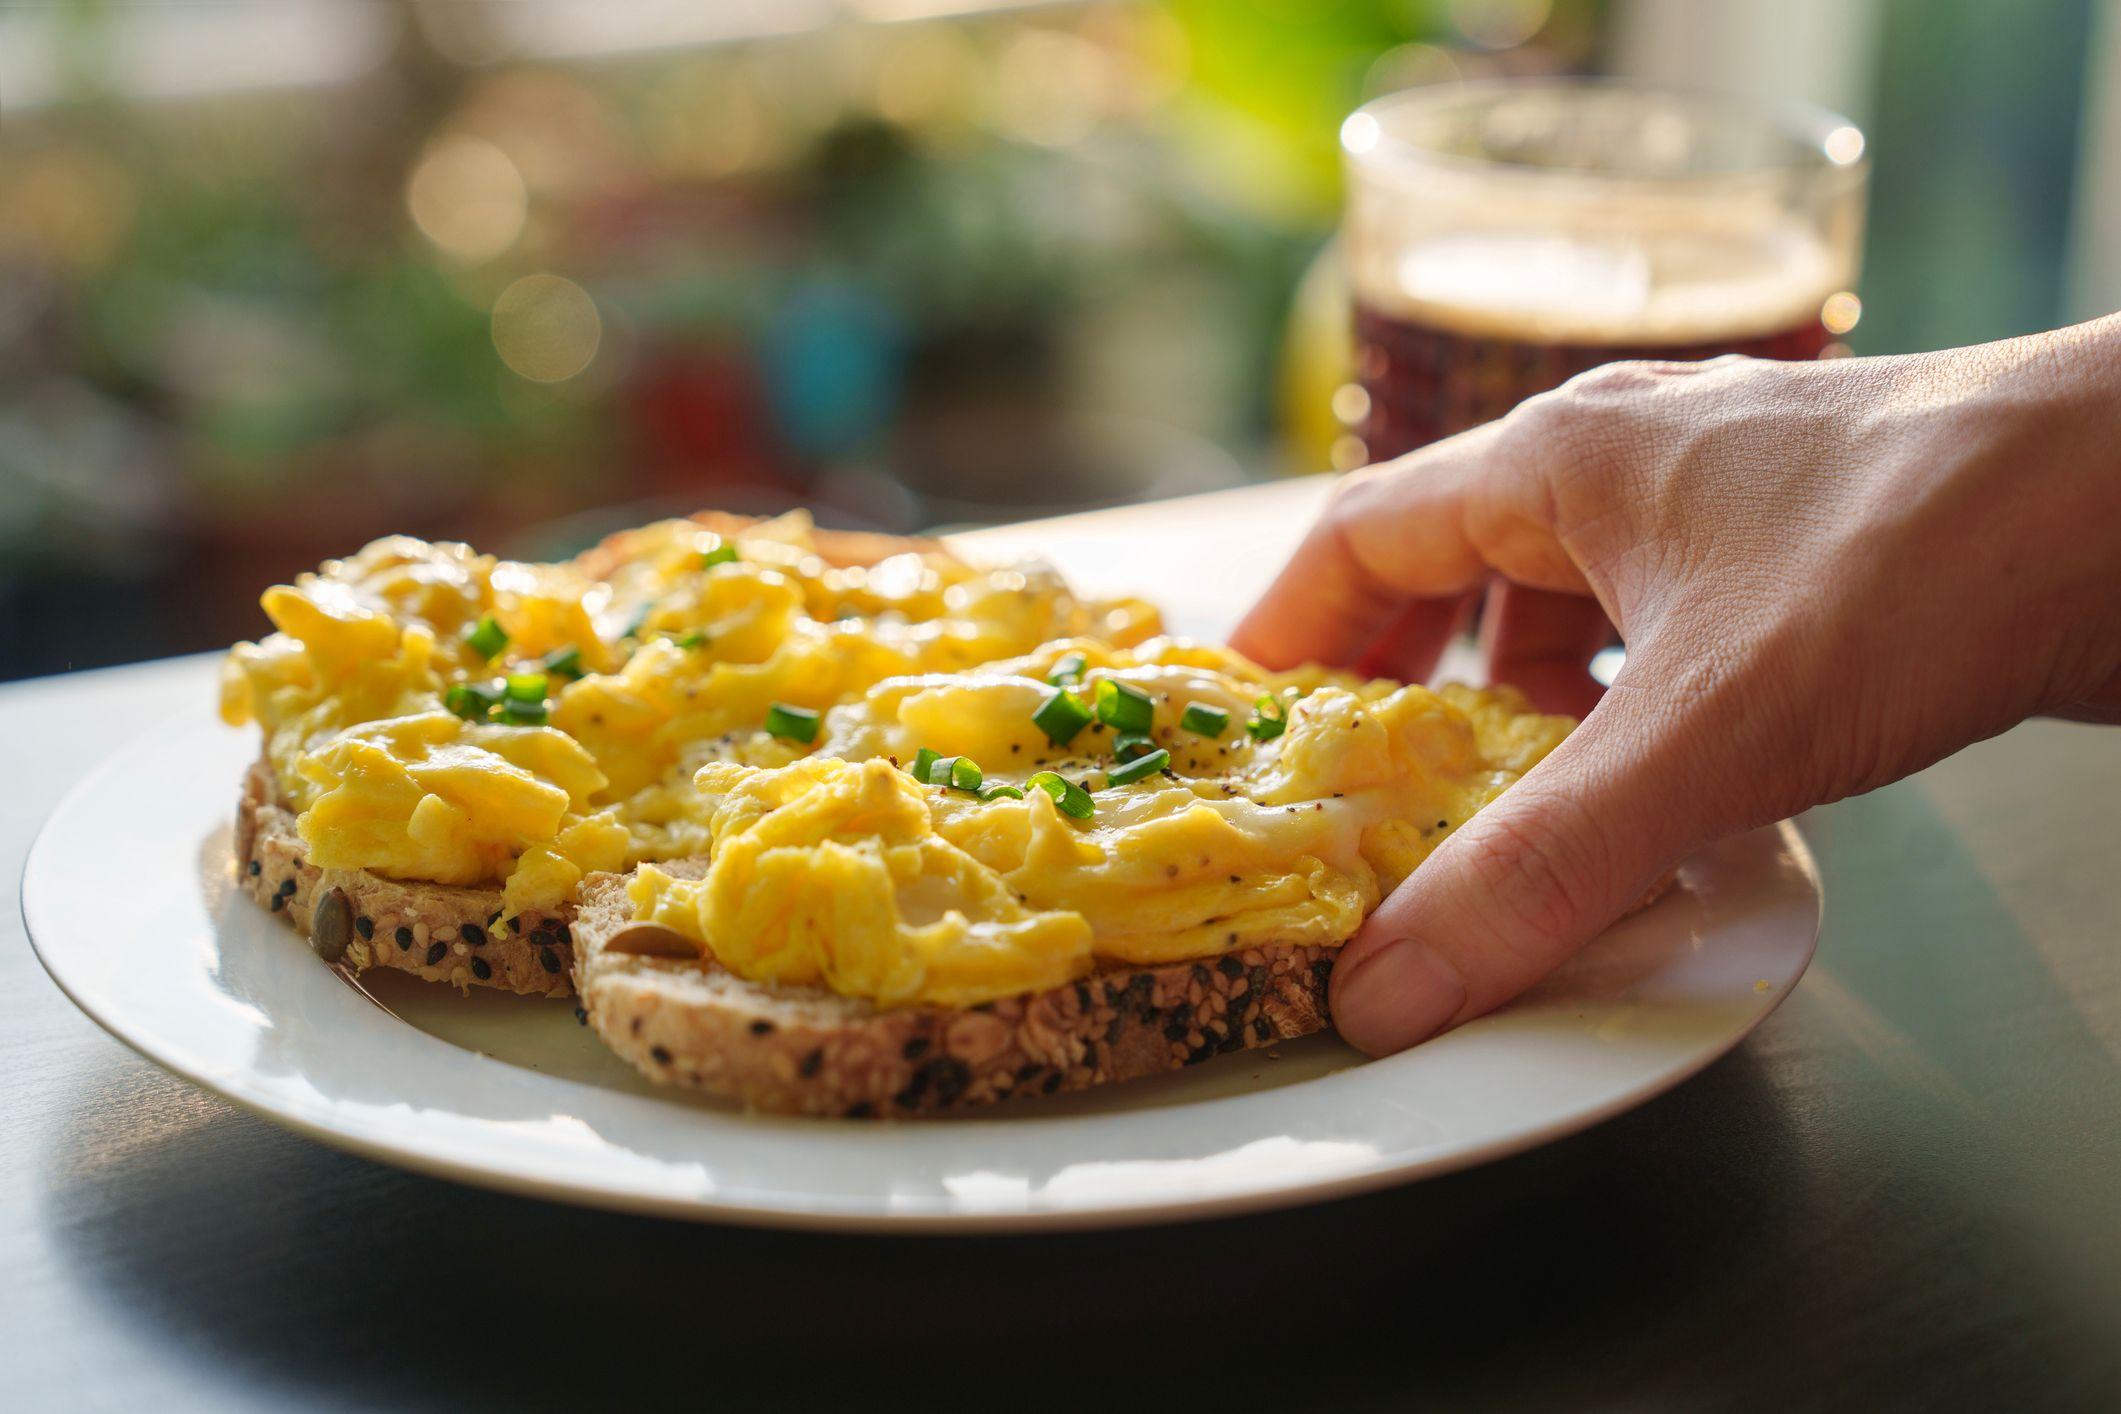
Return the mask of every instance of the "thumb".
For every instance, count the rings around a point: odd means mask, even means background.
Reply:
[[[1337,1027],[1348,1042],[1375,1056],[1398,1051],[1501,1005],[1541,979],[1637,901],[1674,862],[1713,834],[1720,811],[1701,746],[1707,735],[1649,707],[1650,695],[1616,686],[1551,755],[1458,830],[1383,902],[1343,951],[1331,977],[1331,1003]]]

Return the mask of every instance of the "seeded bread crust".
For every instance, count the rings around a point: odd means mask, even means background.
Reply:
[[[262,906],[285,917],[324,959],[357,974],[371,967],[392,968],[464,989],[480,985],[525,995],[566,996],[572,991],[573,947],[565,918],[530,914],[505,937],[492,935],[502,904],[501,890],[390,880],[363,870],[324,870],[309,862],[292,813],[279,804],[270,766],[260,760],[247,772],[237,813],[234,846],[238,884]]]

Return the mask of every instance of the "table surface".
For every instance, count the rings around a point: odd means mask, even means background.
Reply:
[[[1007,1408],[1569,1408],[2113,1409],[2121,1396],[2121,731],[2038,721],[1968,750],[1909,781],[1805,816],[1829,900],[1820,957],[1789,1002],[1737,1051],[1673,1093],[1582,1135],[1500,1163],[1385,1193],[1262,1217],[1055,1238],[850,1238],[695,1226],[574,1209],[419,1177],[313,1145],[159,1072],[76,1013],[33,960],[13,897],[0,916],[0,1362],[11,1407],[179,1410],[310,1407],[836,1407],[849,1403]],[[1320,487],[1306,483],[1078,518],[989,537],[1043,548],[1083,581],[1164,587],[1178,625],[1210,628],[1247,600],[1308,517]],[[14,891],[33,834],[67,787],[167,704],[210,691],[211,661],[187,659],[0,687],[9,794],[0,812],[0,887]]]

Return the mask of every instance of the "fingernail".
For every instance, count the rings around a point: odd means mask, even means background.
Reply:
[[[1447,960],[1427,945],[1407,938],[1385,945],[1334,977],[1331,1000],[1335,1024],[1345,1040],[1371,1055],[1387,1055],[1429,1039],[1449,1023],[1464,1005],[1468,994],[1463,978]]]

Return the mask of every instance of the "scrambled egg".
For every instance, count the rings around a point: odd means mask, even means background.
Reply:
[[[278,633],[234,651],[224,679],[224,716],[264,725],[267,754],[315,862],[409,879],[503,885],[506,915],[563,907],[586,872],[640,866],[630,889],[637,916],[675,931],[725,967],[764,982],[818,985],[885,1004],[967,1004],[1060,984],[1108,963],[1142,965],[1209,956],[1266,941],[1339,941],[1454,828],[1538,762],[1573,724],[1529,713],[1514,692],[1373,682],[1316,669],[1272,674],[1228,650],[1157,637],[1155,611],[1137,601],[1082,602],[1047,569],[976,569],[942,553],[906,553],[863,568],[829,565],[799,516],[750,528],[731,544],[694,522],[669,521],[629,535],[602,560],[540,566],[498,561],[460,546],[388,539],[263,596]],[[710,861],[703,878],[678,879],[654,864],[688,856]]]

